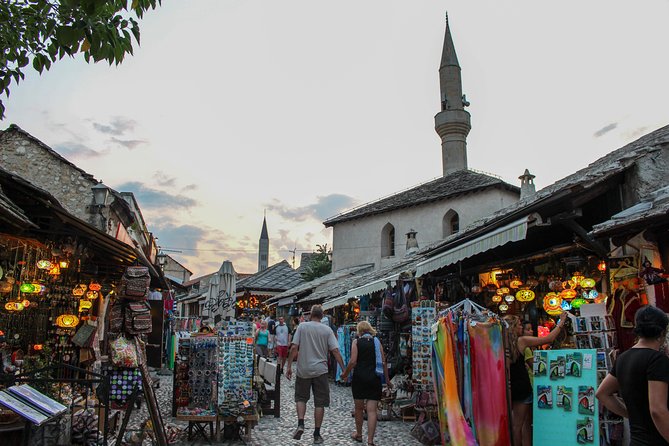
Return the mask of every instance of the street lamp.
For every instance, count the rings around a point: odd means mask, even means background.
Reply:
[[[106,205],[110,190],[108,187],[101,182],[92,187],[91,188],[93,195],[93,204],[97,207],[102,207]]]
[[[156,256],[159,267],[163,270],[167,262],[167,255],[161,251]]]

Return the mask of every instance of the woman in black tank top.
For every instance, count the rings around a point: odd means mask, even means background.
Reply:
[[[391,387],[384,353],[380,343],[375,337],[376,332],[366,320],[357,324],[358,339],[354,340],[351,349],[351,357],[346,369],[339,378],[345,382],[352,368],[353,371],[351,387],[355,405],[355,419],[356,431],[351,435],[352,439],[358,442],[362,442],[362,435],[363,413],[366,401],[368,445],[374,446],[373,440],[377,422],[377,406],[382,394],[382,384],[381,379],[377,374],[377,362],[381,362],[386,383]],[[380,351],[377,359],[377,347]]]

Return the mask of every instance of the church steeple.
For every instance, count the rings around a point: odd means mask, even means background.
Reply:
[[[452,38],[447,15],[445,35],[441,61],[439,70],[441,101],[441,110],[435,117],[435,129],[442,141],[442,153],[443,175],[460,170],[467,169],[467,161],[466,138],[471,128],[470,114],[463,108],[469,105],[462,91],[461,71]]]
[[[269,240],[266,221],[266,217],[264,214],[260,238],[259,241],[258,267],[258,272],[267,269],[268,265],[269,244]]]

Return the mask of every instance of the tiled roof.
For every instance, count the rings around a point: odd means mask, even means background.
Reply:
[[[597,235],[607,234],[622,228],[629,227],[637,227],[642,224],[646,227],[653,219],[669,225],[669,185],[657,191],[645,200],[637,204],[614,215],[608,220],[593,226],[592,234]]]
[[[294,287],[304,282],[299,273],[292,268],[286,260],[271,266],[266,269],[251,276],[238,281],[236,287],[237,291],[246,290],[262,290],[283,291]]]
[[[493,187],[506,189],[518,193],[520,189],[516,186],[509,184],[498,178],[470,170],[460,170],[409,189],[361,206],[333,217],[323,222],[326,227],[333,226],[334,224],[367,216],[386,212],[397,209],[445,199],[466,193],[474,192]]]
[[[268,303],[274,302],[284,298],[311,293],[317,289],[326,288],[333,284],[335,284],[341,280],[350,277],[360,275],[368,271],[375,266],[372,264],[365,264],[342,269],[320,277],[287,290],[275,296],[268,300]]]
[[[184,287],[188,287],[193,285],[194,284],[202,281],[209,278],[215,274],[216,273],[211,273],[206,275],[195,278],[185,282],[182,284]]]
[[[669,143],[669,124],[636,140],[618,149],[613,151],[574,173],[488,216],[474,222],[463,230],[445,239],[422,248],[418,253],[428,253],[448,245],[457,245],[459,240],[489,231],[511,220],[530,213],[538,206],[544,206],[576,191],[582,191],[592,188],[621,173],[636,164],[638,160],[662,149],[662,145]]]

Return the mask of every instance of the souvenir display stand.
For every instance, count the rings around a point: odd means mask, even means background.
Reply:
[[[433,341],[432,360],[437,398],[441,444],[477,444],[483,446],[508,446],[511,442],[510,413],[508,405],[502,323],[496,315],[468,300],[464,300],[441,313],[439,321],[432,326]],[[433,429],[420,425],[423,433],[429,434]],[[551,444],[548,442],[534,444]]]
[[[600,445],[598,400],[594,397],[597,386],[597,350],[591,349],[573,350],[539,350],[535,352],[534,359],[533,437],[534,444],[552,444],[558,437],[561,445]]]

